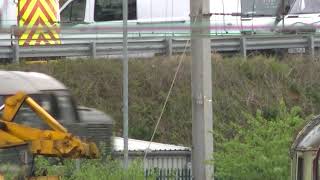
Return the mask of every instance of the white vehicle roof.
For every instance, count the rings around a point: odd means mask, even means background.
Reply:
[[[39,91],[58,90],[67,90],[67,89],[62,83],[55,79],[54,78],[42,73],[33,72],[11,71],[6,71],[0,70],[0,95],[7,95],[14,94],[19,91],[23,91],[29,94],[35,94],[41,92]]]

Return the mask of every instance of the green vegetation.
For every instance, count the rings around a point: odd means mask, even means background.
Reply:
[[[213,92],[214,124],[216,155],[214,159],[218,162],[215,166],[219,179],[265,179],[287,179],[289,173],[289,148],[295,134],[309,116],[320,112],[320,62],[311,61],[300,57],[288,57],[280,61],[272,57],[257,56],[246,60],[236,57],[226,59],[215,54],[213,64]],[[67,60],[45,64],[27,64],[0,66],[1,69],[37,71],[49,74],[60,80],[70,88],[78,103],[84,105],[97,108],[110,114],[115,119],[115,135],[122,135],[122,114],[121,110],[122,98],[122,71],[121,60]],[[168,58],[157,57],[150,59],[135,59],[129,62],[129,101],[130,137],[148,140],[151,136],[155,124],[160,112],[178,63],[176,57]],[[191,145],[191,118],[190,59],[185,59],[158,130],[155,137],[155,141],[187,145]]]
[[[280,103],[279,113],[275,117],[269,118],[264,118],[261,111],[259,109],[256,115],[245,114],[247,122],[247,124],[245,128],[233,123],[232,129],[236,132],[234,138],[228,140],[223,137],[223,135],[215,135],[216,142],[216,151],[214,159],[217,163],[214,163],[216,167],[216,172],[215,176],[219,179],[229,180],[234,179],[244,180],[265,179],[272,179],[285,180],[290,178],[290,165],[289,148],[296,130],[305,122],[300,115],[301,109],[295,107],[290,110],[288,110],[283,102]]]
[[[138,160],[132,162],[128,168],[128,170],[125,170],[120,162],[115,160],[109,159],[107,161],[97,160],[81,160],[80,163],[79,169],[76,168],[76,160],[65,160],[58,162],[56,158],[46,158],[39,155],[35,160],[35,166],[37,167],[34,175],[40,176],[44,175],[53,176],[58,176],[65,180],[88,180],[86,179],[95,180],[126,180],[124,179],[133,180],[145,180],[142,162]],[[10,180],[16,179],[24,176],[22,172],[19,172],[18,168],[12,170],[13,165],[6,165],[1,172],[5,172],[5,178]],[[151,180],[156,179],[151,173],[147,178]]]
[[[301,113],[303,117],[320,112],[320,62],[316,62],[294,57],[282,61],[262,56],[257,56],[246,61],[236,58],[222,58],[216,55],[213,64],[213,100],[215,128],[227,137],[233,137],[235,132],[230,128],[230,124],[246,125],[246,118],[242,112],[254,114],[260,109],[264,118],[271,118],[276,116],[279,110],[279,102],[283,99],[289,108],[296,106],[302,107]],[[121,60],[74,60],[68,61],[52,62],[48,64],[28,64],[0,66],[3,69],[35,71],[43,72],[52,75],[68,86],[79,104],[97,108],[110,114],[115,119],[115,135],[122,135],[122,117],[121,107],[122,103],[122,71]],[[129,61],[129,75],[130,137],[149,140],[168,91],[172,79],[177,66],[177,58],[166,59],[161,57],[151,59],[135,60]],[[155,137],[155,141],[187,145],[191,145],[191,118],[190,59],[186,58],[181,69],[171,97]]]
[[[48,175],[61,176],[65,180],[88,180],[86,179],[95,180],[102,180],[100,179],[109,180],[118,180],[125,179],[140,180],[144,180],[144,175],[143,166],[141,162],[137,160],[137,161],[132,162],[128,168],[128,170],[124,170],[122,164],[118,161],[113,160],[109,159],[105,162],[100,160],[81,160],[80,165],[80,169],[76,169],[76,164],[75,160],[64,160],[64,164],[58,163],[57,165],[53,165],[47,159],[39,156],[36,160],[36,166],[41,167],[36,173],[37,175],[41,175],[43,169],[48,170]],[[154,179],[151,175],[149,179]]]

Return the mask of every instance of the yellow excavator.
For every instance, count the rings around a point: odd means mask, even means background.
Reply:
[[[64,127],[43,108],[35,101],[25,93],[19,92],[14,95],[6,98],[4,105],[0,106],[0,111],[2,111],[2,117],[0,117],[0,149],[9,148],[26,145],[28,146],[28,153],[35,155],[41,155],[49,157],[74,158],[99,158],[99,151],[95,143],[85,141],[68,133],[67,129]],[[17,123],[14,120],[22,106],[27,106],[42,120],[52,129],[48,130],[40,129]]]

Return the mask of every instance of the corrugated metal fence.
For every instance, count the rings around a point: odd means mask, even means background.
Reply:
[[[13,60],[10,62],[18,62],[22,58],[75,57],[89,57],[94,58],[112,55],[121,55],[122,51],[122,39],[114,39],[110,38],[106,39],[62,39],[63,44],[59,45],[41,46],[19,46],[13,41],[12,45],[8,42],[13,40],[7,40],[8,41],[7,45],[0,45],[0,59],[6,59]],[[315,56],[315,50],[320,47],[320,35],[272,35],[264,36],[252,35],[250,36],[216,36],[211,38],[211,47],[213,52],[232,52],[239,53],[246,57],[247,55],[247,51],[258,50],[285,49],[296,48],[304,48],[311,56]],[[183,52],[185,48],[189,51],[190,49],[190,43],[186,42],[190,39],[187,37],[142,37],[140,38],[130,38],[128,44],[130,54],[138,55],[151,54],[163,54],[171,56],[173,54]],[[2,38],[2,42],[6,40]]]
[[[158,151],[153,151],[149,152],[145,160],[144,157],[145,151],[129,151],[129,164],[136,160],[141,160],[143,164],[145,175],[144,173],[146,179],[150,179],[165,180],[192,180],[191,151],[189,150],[160,150]],[[112,157],[122,162],[123,160],[123,151],[112,151]]]
[[[192,178],[191,169],[185,168],[183,169],[147,169],[145,172],[145,178],[150,180],[156,178],[156,180],[192,180]]]

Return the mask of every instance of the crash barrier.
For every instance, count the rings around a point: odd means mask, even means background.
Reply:
[[[123,48],[123,40],[120,38],[75,38],[73,39],[69,38],[67,39],[61,39],[62,44],[54,45],[28,46],[19,46],[16,40],[8,39],[0,39],[0,55],[0,59],[6,59],[16,63],[25,58],[40,58],[63,57],[86,57],[95,58],[113,55],[121,56]],[[288,50],[292,52],[304,53],[308,53],[311,57],[315,56],[316,49],[320,47],[320,35],[307,35],[300,34],[296,35],[262,35],[234,36],[219,36],[211,37],[211,48],[213,52],[222,52],[239,53],[245,57],[249,51],[272,50]],[[136,37],[128,39],[128,53],[134,55],[159,54],[170,56],[177,53],[186,52],[190,51],[190,37]],[[10,42],[7,44],[1,42],[5,42]]]

